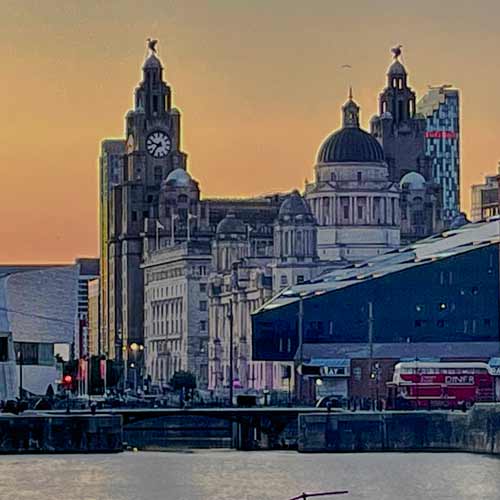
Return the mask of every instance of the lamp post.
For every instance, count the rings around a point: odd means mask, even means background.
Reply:
[[[299,293],[299,301],[298,324],[298,351],[299,355],[298,366],[300,368],[300,372],[297,373],[297,394],[299,404],[302,399],[302,376],[303,354],[303,337],[304,315],[304,307],[302,294]]]
[[[130,365],[130,367],[134,369],[134,393],[137,393],[137,372],[138,368],[137,363],[137,353],[144,350],[144,346],[135,342],[134,342],[130,344],[130,350],[132,351],[133,355],[133,361]]]
[[[233,362],[233,302],[231,298],[229,301],[229,309],[227,318],[229,322],[229,346],[230,350],[229,355],[229,406],[233,407],[233,387],[234,383]]]
[[[23,398],[23,358],[22,351],[20,350],[18,351],[17,352],[17,358],[19,366],[19,399],[22,400]]]

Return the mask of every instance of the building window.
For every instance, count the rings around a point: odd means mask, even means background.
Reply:
[[[207,321],[200,321],[200,331],[205,332],[207,329]]]
[[[304,283],[305,279],[304,281],[304,276],[302,275],[298,275],[297,278],[297,284],[300,284]]]
[[[137,220],[137,213],[136,211],[132,211],[131,216],[132,222],[136,222]]]
[[[0,337],[0,362],[5,362],[9,360],[8,349],[8,337]]]
[[[357,174],[357,181],[360,182],[362,181],[362,172],[358,171]]]
[[[348,219],[349,217],[349,207],[348,205],[344,205],[343,210],[344,219]]]
[[[282,286],[286,286],[288,282],[287,276],[285,275],[281,275],[280,281]]]
[[[31,343],[27,342],[17,343],[14,343],[14,349],[16,353],[21,352],[23,365],[35,365],[52,366],[54,363],[54,359],[53,344],[43,343]]]
[[[358,214],[358,219],[362,219],[363,217],[363,208],[362,206],[358,206],[357,209],[358,212],[357,216]]]
[[[207,301],[200,301],[199,303],[199,307],[200,311],[207,311]]]
[[[491,319],[487,319],[489,318],[485,319],[484,320],[484,326],[489,327],[491,326]]]
[[[207,288],[207,284],[203,283],[200,283],[200,293],[206,293]]]

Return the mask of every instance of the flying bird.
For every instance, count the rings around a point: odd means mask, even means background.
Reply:
[[[393,53],[394,57],[394,59],[398,59],[402,52],[401,50],[403,46],[401,45],[397,45],[397,46],[392,48],[391,51]]]
[[[151,50],[151,52],[155,53],[157,52],[156,45],[158,42],[158,40],[149,38],[147,38],[148,46],[149,50]]]

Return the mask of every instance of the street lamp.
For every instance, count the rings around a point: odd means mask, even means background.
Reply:
[[[137,353],[144,350],[144,346],[135,342],[132,342],[129,347],[133,354],[133,361],[130,365],[130,367],[134,369],[134,393],[137,393],[137,369],[138,371],[137,362]]]

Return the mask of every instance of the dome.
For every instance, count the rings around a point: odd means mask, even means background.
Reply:
[[[279,210],[279,217],[281,218],[285,216],[292,216],[294,217],[298,215],[308,216],[312,215],[308,204],[307,203],[297,190],[294,190],[282,203]]]
[[[151,54],[146,60],[143,65],[143,69],[151,69],[156,68],[161,69],[162,67],[161,62],[158,57],[154,54]]]
[[[247,229],[244,223],[239,219],[238,219],[234,213],[229,213],[218,223],[216,231],[217,235],[224,234],[242,234],[246,235]]]
[[[405,67],[398,61],[400,60],[395,60],[391,65],[388,70],[388,75],[393,76],[403,76],[407,75],[407,73]]]
[[[420,173],[412,171],[413,172],[409,172],[402,177],[400,181],[400,186],[403,187],[403,185],[408,184],[410,189],[416,190],[420,190],[425,189],[426,180]]]
[[[168,177],[164,181],[164,185],[175,187],[188,187],[193,183],[192,179],[185,169],[181,168],[177,168],[169,173]]]
[[[384,155],[382,147],[376,139],[370,134],[357,127],[346,127],[332,134],[325,140],[320,148],[317,159],[318,163],[333,163],[356,162],[365,163],[384,162]]]

